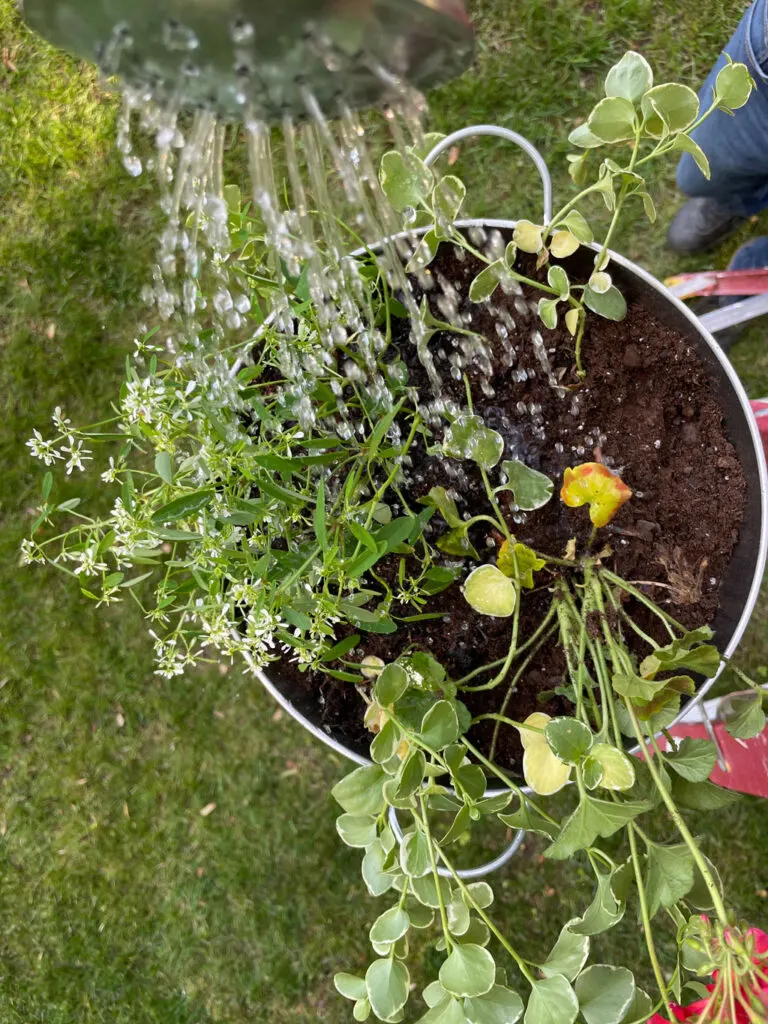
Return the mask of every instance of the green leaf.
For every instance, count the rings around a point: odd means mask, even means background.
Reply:
[[[548,270],[547,278],[549,285],[557,290],[561,301],[568,298],[570,288],[570,284],[568,276],[565,270],[560,265],[551,265]]]
[[[602,294],[587,286],[584,291],[584,300],[587,307],[603,318],[619,322],[625,318],[627,311],[626,301],[621,293],[615,286],[611,286],[608,291]]]
[[[634,105],[626,99],[617,96],[604,98],[598,103],[589,116],[587,126],[592,135],[604,142],[616,142],[634,139],[637,121]]]
[[[369,930],[369,938],[372,943],[393,943],[406,934],[410,926],[410,919],[408,913],[402,908],[398,906],[393,906],[380,915]]]
[[[588,158],[589,154],[586,152],[581,154],[568,154],[566,158],[568,163],[568,169],[569,175],[573,181],[578,186],[583,187],[586,183],[588,176]]]
[[[710,678],[716,674],[719,669],[721,661],[720,653],[714,645],[689,641],[686,636],[674,641],[662,648],[658,648],[641,663],[640,669],[643,676],[653,678],[658,671],[669,671],[684,668]]]
[[[473,280],[470,285],[468,294],[471,302],[478,303],[486,301],[496,289],[501,279],[507,272],[506,264],[502,258],[492,263],[481,271]]]
[[[540,969],[546,978],[560,975],[572,982],[582,969],[589,955],[590,941],[587,935],[575,933],[571,929],[571,925],[578,922],[572,920],[563,927],[555,944],[544,963],[540,965]]]
[[[632,972],[625,968],[598,964],[588,967],[578,978],[575,983],[575,990],[579,1003],[579,1009],[587,1024],[620,1024],[635,995],[635,982]]]
[[[361,815],[343,814],[337,818],[336,823],[337,830],[343,842],[348,846],[355,848],[366,848],[376,840],[376,817]]]
[[[605,80],[605,92],[607,97],[619,97],[627,100],[635,105],[639,104],[643,96],[653,86],[653,73],[651,67],[643,56],[633,51],[627,51],[618,63],[611,68]]]
[[[463,1011],[461,1002],[450,996],[444,996],[443,999],[418,1020],[417,1024],[466,1024],[466,1018]]]
[[[507,481],[499,490],[510,490],[513,494],[515,503],[520,510],[527,511],[535,510],[548,503],[554,493],[554,484],[546,475],[529,467],[522,460],[515,459],[504,461],[501,466],[501,471],[506,477]]]
[[[470,924],[470,912],[466,904],[459,897],[446,906],[446,912],[449,931],[454,936],[460,936],[466,933]]]
[[[421,724],[420,737],[424,744],[431,749],[437,751],[442,749],[457,740],[460,734],[458,718],[454,707],[449,701],[440,700],[425,715]]]
[[[708,181],[711,176],[709,161],[704,152],[690,136],[684,134],[680,134],[675,137],[672,149],[678,151],[687,152],[692,156],[699,169]]]
[[[493,468],[500,461],[504,448],[504,440],[498,432],[484,426],[481,419],[476,415],[462,414],[455,419],[445,432],[442,447],[445,454],[456,459],[470,459],[486,470]]]
[[[574,1024],[578,1013],[578,1000],[572,987],[564,977],[556,975],[533,984],[523,1024]]]
[[[630,789],[634,786],[636,777],[633,760],[617,748],[607,744],[596,744],[590,752],[589,761],[596,762],[600,767],[600,777],[597,784],[605,789],[613,791],[624,791]],[[585,762],[585,773],[588,765]]]
[[[341,658],[355,647],[360,641],[360,636],[357,634],[353,634],[341,640],[326,651],[322,658],[322,662],[330,662]]]
[[[471,572],[462,587],[462,591],[467,602],[478,613],[492,617],[506,618],[512,615],[517,601],[517,590],[513,582],[496,566],[486,564],[478,567]]]
[[[538,313],[541,320],[545,327],[550,330],[554,329],[557,325],[558,316],[557,311],[557,299],[550,299],[542,297],[538,302]]]
[[[697,95],[690,87],[675,83],[666,83],[654,87],[645,94],[642,100],[642,112],[645,118],[644,130],[655,139],[670,133],[681,131],[689,127],[699,114],[699,103]]]
[[[455,500],[447,493],[446,488],[435,486],[430,489],[427,495],[419,500],[421,504],[437,508],[443,517],[448,526],[453,527],[464,527],[465,523],[459,513]]]
[[[523,1014],[524,1005],[519,995],[512,990],[500,985],[494,985],[487,993],[481,996],[466,999],[464,1003],[464,1013],[468,1024],[515,1024]]]
[[[374,696],[378,704],[384,707],[391,707],[407,690],[409,682],[408,674],[402,666],[394,662],[384,667],[378,678],[374,690]]]
[[[545,560],[538,557],[532,549],[521,543],[516,543],[510,550],[509,541],[504,541],[500,549],[497,559],[497,566],[506,576],[517,581],[522,588],[533,589],[534,585],[534,572],[540,571],[546,564]]]
[[[545,736],[550,749],[561,761],[571,765],[579,764],[592,748],[593,740],[592,734],[587,726],[576,719],[568,717],[553,718],[545,725]]]
[[[684,843],[673,846],[661,846],[655,843],[650,843],[647,848],[647,867],[645,883],[646,895],[649,907],[649,914],[653,917],[660,908],[672,906],[686,895],[694,884],[694,864],[692,855]]]
[[[489,883],[483,881],[479,882],[472,882],[466,885],[467,892],[462,896],[469,907],[469,902],[470,898],[474,906],[476,905],[481,909],[486,909],[492,905],[494,901],[494,894],[492,888]]]
[[[407,799],[420,788],[424,777],[426,766],[426,760],[422,751],[418,749],[413,749],[401,766],[396,793],[398,798]]]
[[[357,976],[345,972],[341,972],[334,975],[334,984],[338,992],[344,997],[351,1000],[357,1000],[366,998],[367,994],[365,980]]]
[[[713,909],[714,905],[711,893],[698,866],[694,864],[694,879],[692,887],[686,896],[686,902],[698,910],[705,911]],[[702,854],[716,884],[721,896],[725,893],[718,869],[706,856]]]
[[[566,258],[576,252],[579,247],[579,240],[568,230],[563,228],[555,231],[552,236],[549,243],[549,248],[552,255],[556,258]]]
[[[368,848],[362,861],[361,871],[363,879],[370,894],[375,897],[383,895],[392,887],[392,876],[385,871],[384,865],[386,854],[380,841],[376,841]]]
[[[636,194],[639,195],[642,200],[645,214],[650,223],[655,223],[657,218],[656,209],[652,197],[646,192],[640,192]]]
[[[649,808],[646,803],[633,801],[622,803],[586,796],[562,827],[560,834],[553,844],[544,852],[544,856],[553,859],[568,859],[573,853],[592,845],[599,835],[605,839]]]
[[[477,801],[483,797],[486,787],[486,779],[484,771],[479,765],[471,764],[459,767],[453,774],[456,785],[466,792],[466,793],[472,800]]]
[[[469,525],[465,523],[461,527],[451,530],[439,538],[436,545],[439,550],[447,554],[451,554],[464,557],[470,557],[476,560],[480,557],[478,553],[468,537],[468,531]]]
[[[452,223],[457,217],[466,195],[466,186],[457,176],[447,175],[438,181],[433,191],[432,199],[433,209],[448,222]]]
[[[730,790],[724,789],[710,782],[693,783],[679,777],[673,780],[672,787],[672,794],[677,803],[684,808],[702,811],[716,810],[730,805],[741,799],[741,795]]]
[[[652,1015],[654,1007],[653,1001],[643,989],[636,988],[634,996],[625,1013],[624,1020],[629,1024],[636,1024],[637,1021],[645,1021]]]
[[[53,483],[53,477],[52,472],[49,470],[45,472],[42,483],[42,495],[43,501],[47,501],[52,489]]]
[[[594,236],[589,224],[581,213],[577,210],[572,210],[564,219],[562,222],[568,229],[580,242],[588,244],[593,241]]]
[[[597,935],[613,927],[622,919],[625,909],[623,903],[618,900],[613,890],[612,883],[615,872],[608,873],[598,872],[597,877],[597,889],[592,902],[580,920],[573,921],[570,926],[573,932],[589,936]]]
[[[320,544],[323,551],[327,552],[330,547],[328,540],[326,528],[325,489],[325,482],[321,480],[318,487],[317,496],[317,502],[313,514],[313,522],[316,538]]]
[[[387,777],[383,769],[378,766],[364,766],[353,771],[333,787],[331,794],[347,813],[356,815],[377,814],[384,808],[384,800],[382,790],[383,783]]]
[[[501,822],[511,828],[531,832],[552,838],[557,834],[557,826],[549,822],[536,811],[531,808],[527,801],[521,801],[521,806],[511,814],[497,816]]]
[[[393,758],[401,740],[401,732],[394,720],[390,719],[383,726],[372,741],[370,749],[372,760],[378,764],[385,764]]]
[[[367,970],[365,979],[368,998],[374,1013],[383,1020],[395,1016],[406,1004],[409,993],[410,977],[406,966],[398,960],[387,958],[374,961]]]
[[[155,469],[159,477],[168,485],[172,485],[173,481],[173,465],[170,453],[166,451],[161,451],[156,454],[155,461]]]
[[[763,693],[752,692],[729,697],[725,703],[726,729],[735,738],[745,740],[753,738],[761,734],[766,727],[766,716],[763,710]]]
[[[587,124],[582,124],[571,131],[568,137],[569,143],[580,148],[587,149],[597,148],[603,145],[604,141],[596,136],[590,129]],[[582,157],[580,162],[576,159],[570,161],[569,172],[576,185],[584,184],[586,180],[586,167]]]
[[[434,875],[430,873],[426,876],[411,879],[411,890],[418,901],[425,906],[434,909],[438,909],[440,905]],[[440,895],[444,905],[451,901],[451,887],[446,878],[438,877],[438,881],[440,888]]]
[[[422,878],[431,871],[431,861],[429,853],[429,840],[421,831],[417,830],[405,836],[400,847],[400,863],[402,871],[410,878]]]
[[[420,902],[412,896],[408,896],[406,900],[406,910],[408,911],[411,922],[411,927],[419,929],[424,929],[428,928],[433,924],[435,916],[433,910]]]
[[[476,944],[469,943],[461,945],[455,945],[450,955],[443,963],[439,972],[439,980],[445,990],[458,998],[471,998],[483,995],[491,990],[495,982],[495,965],[493,957],[486,949]]]
[[[714,92],[721,109],[732,111],[745,105],[749,99],[755,84],[745,64],[729,63],[717,75]]]
[[[356,1002],[353,1008],[353,1019],[358,1022],[363,1022],[367,1020],[370,1015],[371,1008],[369,1000],[366,997]]]
[[[397,151],[391,151],[384,154],[381,161],[380,178],[382,189],[395,210],[402,212],[409,208],[418,207],[429,198],[432,187],[433,177],[431,172],[418,157],[410,153],[405,155]]]
[[[685,737],[677,751],[666,754],[667,765],[683,778],[691,782],[702,782],[708,779],[717,761],[717,752],[713,744],[708,740]]]
[[[152,521],[157,524],[174,522],[188,517],[208,506],[213,498],[214,489],[204,489],[185,494],[175,499],[163,506],[153,514]]]

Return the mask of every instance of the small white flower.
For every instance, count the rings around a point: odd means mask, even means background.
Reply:
[[[52,417],[53,424],[58,428],[61,433],[67,433],[71,424],[71,419],[64,417],[61,407],[57,406],[54,410]]]
[[[85,470],[84,460],[88,461],[92,460],[91,450],[83,448],[83,442],[72,437],[68,437],[68,445],[63,446],[62,450],[69,455],[66,466],[66,472],[69,476],[74,469]]]
[[[104,589],[100,598],[97,602],[96,607],[106,606],[112,604],[120,602],[121,598],[117,595],[119,591],[119,587],[111,587]]]
[[[35,562],[44,562],[44,557],[38,546],[30,539],[26,538],[22,540],[20,547],[21,559],[21,565],[29,565]]]
[[[81,575],[92,576],[107,570],[107,564],[98,561],[97,547],[93,545],[74,555],[79,564],[74,570],[75,575]]]
[[[109,468],[101,474],[101,480],[106,483],[112,483],[116,481],[119,468],[115,464],[114,459],[111,455],[109,458]]]
[[[54,442],[44,440],[38,429],[33,429],[33,437],[26,441],[26,446],[29,447],[31,452],[34,457],[42,460],[46,466],[52,465],[55,460],[63,458],[62,454],[55,449]]]

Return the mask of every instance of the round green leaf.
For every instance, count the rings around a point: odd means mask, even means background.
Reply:
[[[351,1000],[357,1000],[366,998],[367,994],[365,980],[357,976],[345,972],[341,972],[334,975],[334,984],[338,992],[344,997]]]
[[[506,272],[506,266],[505,261],[500,259],[483,269],[471,282],[468,295],[471,302],[478,303],[486,301],[496,289],[502,277]]]
[[[400,742],[401,734],[399,727],[390,718],[384,725],[381,730],[373,739],[370,750],[372,760],[378,764],[385,764],[394,756]]]
[[[582,775],[584,783],[587,789],[594,790],[599,785],[602,778],[602,766],[599,761],[590,754],[585,760],[582,767]]]
[[[392,705],[401,697],[408,687],[408,676],[404,668],[397,664],[393,663],[386,666],[380,673],[374,689],[374,695],[377,702],[383,707],[388,707]]]
[[[606,271],[596,271],[591,276],[589,280],[589,287],[595,292],[600,295],[606,294],[612,285],[612,278]]]
[[[541,320],[546,328],[552,330],[557,326],[558,313],[557,312],[557,299],[548,299],[543,297],[538,300],[538,313]]]
[[[622,294],[616,287],[612,286],[603,294],[594,291],[591,287],[587,286],[584,292],[585,303],[589,309],[608,320],[620,321],[626,316],[627,310],[626,302]]]
[[[589,243],[593,241],[593,233],[588,223],[582,214],[577,210],[571,210],[562,222],[575,237],[582,243]]]
[[[394,209],[401,212],[411,207],[417,207],[430,196],[433,178],[430,171],[419,158],[412,154],[404,155],[397,151],[389,151],[382,157],[380,171],[380,181],[384,192]]]
[[[398,779],[397,792],[397,797],[401,799],[408,798],[420,788],[425,774],[426,762],[425,756],[421,750],[413,749],[403,763]]]
[[[415,831],[405,836],[401,844],[400,853],[400,864],[403,872],[411,878],[420,878],[426,876],[431,870],[431,862],[429,852],[429,840],[421,831]]]
[[[380,842],[376,841],[367,849],[362,861],[361,871],[363,879],[370,894],[375,897],[385,894],[392,886],[393,878],[384,868],[384,863],[387,856]]]
[[[575,719],[567,717],[561,717],[550,720],[545,727],[545,736],[551,750],[559,760],[572,765],[578,764],[589,752],[593,743],[592,733],[585,724]]]
[[[494,985],[490,991],[482,996],[466,999],[464,1003],[464,1012],[468,1024],[514,1024],[522,1016],[524,1005],[519,995],[515,992],[500,985]]]
[[[574,1024],[578,1013],[578,1000],[569,982],[561,975],[556,975],[533,984],[525,1016],[525,1024]]]
[[[423,990],[422,997],[428,1007],[433,1008],[446,1000],[449,997],[438,980],[432,982]]]
[[[444,989],[459,998],[480,996],[490,991],[495,981],[495,965],[493,957],[485,948],[474,944],[455,945],[453,950],[440,968],[439,979]]]
[[[423,717],[419,734],[423,742],[432,750],[439,750],[455,742],[459,736],[459,723],[454,707],[450,702],[443,700],[435,703]]]
[[[386,776],[384,770],[378,766],[365,766],[355,770],[344,778],[332,789],[331,794],[347,813],[358,815],[371,814],[378,814],[384,806],[384,799],[382,789]]]
[[[570,285],[567,273],[560,265],[553,265],[549,268],[547,277],[549,285],[558,291],[558,297],[562,300],[567,299],[570,291]]]
[[[365,980],[368,998],[375,1014],[383,1020],[396,1015],[405,1005],[408,999],[410,978],[406,966],[398,960],[386,958],[374,961],[368,969]]]
[[[653,1001],[645,991],[637,987],[633,999],[625,1013],[624,1019],[628,1022],[632,1022],[644,1020],[650,1017],[653,1011]]]
[[[453,936],[460,936],[465,934],[469,928],[470,922],[470,913],[466,904],[459,897],[446,906],[446,909],[449,930]]]
[[[637,120],[633,103],[621,97],[607,97],[599,102],[590,115],[587,122],[588,129],[595,136],[605,142],[617,142],[634,138]]]
[[[599,138],[591,132],[587,124],[582,124],[571,131],[568,138],[569,144],[585,149],[598,148],[604,144],[603,140]],[[585,153],[582,158],[578,157],[570,161],[569,173],[576,184],[581,185],[586,179],[586,166],[584,161]]]
[[[592,965],[580,974],[575,983],[575,990],[579,1003],[579,1009],[587,1024],[620,1024],[634,998],[635,992],[635,982],[631,971],[625,968],[603,965]]]
[[[354,848],[365,848],[371,845],[376,839],[376,818],[369,816],[360,816],[348,814],[342,814],[336,821],[337,830],[343,842],[347,845]]]
[[[506,618],[512,615],[517,601],[517,591],[514,583],[494,565],[482,565],[472,571],[465,581],[462,590],[467,603],[478,613],[492,617]]]
[[[418,901],[427,908],[438,909],[441,901],[438,897],[437,884],[440,888],[440,896],[444,905],[451,901],[452,897],[451,887],[447,879],[437,876],[439,880],[436,884],[434,875],[430,873],[422,877],[411,879],[411,890]]]
[[[744,106],[747,102],[755,85],[747,67],[743,64],[728,63],[717,75],[715,86],[715,93],[720,107],[729,110],[734,110]]]
[[[452,458],[461,459],[470,459],[486,470],[493,468],[499,461],[504,449],[504,441],[500,434],[484,426],[480,417],[465,414],[457,417],[446,431],[443,440],[443,451]]]
[[[599,764],[601,771],[599,785],[606,789],[614,791],[622,791],[631,789],[635,782],[636,776],[632,759],[615,747],[608,744],[596,744],[590,752],[590,758]]]
[[[449,175],[439,180],[433,191],[432,201],[434,210],[448,222],[453,222],[457,217],[466,195],[466,186],[457,176]]]
[[[372,926],[369,932],[369,937],[372,943],[393,943],[406,934],[410,926],[410,919],[408,913],[402,908],[398,906],[393,906],[379,916]]]
[[[494,898],[494,894],[492,888],[489,883],[482,881],[480,882],[469,883],[466,887],[468,893],[462,897],[466,900],[472,899],[474,905],[482,909],[486,909],[493,904]]]
[[[371,1009],[370,1002],[366,997],[356,1002],[353,1008],[353,1017],[355,1021],[360,1022],[366,1021],[370,1015]]]
[[[551,498],[554,491],[554,484],[546,475],[531,468],[518,459],[504,461],[501,466],[501,471],[506,476],[507,482],[502,487],[512,491],[515,503],[520,510],[527,511],[533,511],[545,505]]]
[[[644,128],[648,135],[658,138],[666,134],[684,130],[692,124],[699,112],[699,103],[697,95],[690,87],[675,83],[666,83],[654,87],[646,92],[642,100],[642,112],[645,118]]]
[[[606,96],[623,98],[635,105],[639,104],[643,96],[653,86],[653,73],[651,67],[643,56],[633,51],[627,51],[619,62],[610,69],[605,81],[605,88]]]

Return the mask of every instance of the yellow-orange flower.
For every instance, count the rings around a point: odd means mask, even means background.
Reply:
[[[589,504],[591,521],[595,527],[603,527],[612,519],[618,510],[632,495],[631,489],[623,482],[619,476],[600,463],[591,462],[565,469],[561,498],[566,505],[574,508]]]

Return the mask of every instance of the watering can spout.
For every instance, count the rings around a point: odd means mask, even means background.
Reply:
[[[169,101],[184,108],[209,108],[224,118],[239,119],[251,116],[268,121],[307,116],[307,93],[331,117],[342,103],[351,108],[374,106],[391,101],[393,91],[411,86],[424,90],[460,74],[472,60],[473,36],[462,0],[282,0],[268,5],[257,0],[23,0],[23,14],[31,26],[55,45],[99,64],[107,75],[117,75],[125,84],[159,101]]]

